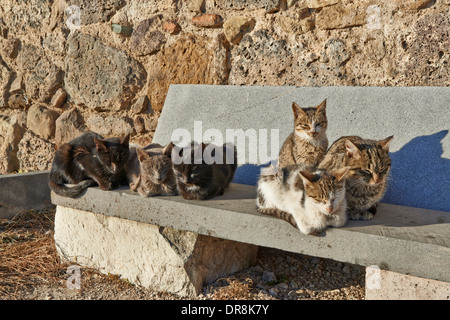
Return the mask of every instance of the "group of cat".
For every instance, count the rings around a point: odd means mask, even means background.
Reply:
[[[129,136],[105,139],[96,133],[92,132],[87,132],[68,143],[63,144],[55,154],[50,175],[49,187],[57,194],[74,198],[78,196],[88,187],[97,185],[103,190],[110,190],[115,188],[119,185],[129,185],[131,190],[137,192],[144,197],[179,194],[188,200],[205,200],[224,193],[234,175],[237,165],[236,151],[234,160],[226,162],[226,145],[223,145],[222,164],[218,163],[207,164],[202,157],[198,162],[197,155],[202,155],[207,144],[193,144],[188,149],[191,154],[190,165],[183,162],[175,164],[172,160],[172,150],[175,146],[171,141],[165,148],[155,142],[144,148],[137,145],[129,143]],[[178,155],[183,156],[184,149],[180,150]],[[75,184],[70,187],[66,184]]]
[[[343,137],[334,142],[328,150],[326,104],[326,100],[316,107],[301,108],[294,102],[292,106],[294,117],[294,130],[285,141],[279,153],[277,170],[271,175],[261,174],[258,182],[256,205],[259,212],[286,220],[305,234],[317,234],[328,226],[339,227],[344,225],[348,215],[352,219],[370,220],[376,212],[376,206],[384,194],[391,163],[388,153],[392,136],[380,141],[364,139],[356,136]],[[191,144],[191,148],[174,150],[175,146],[172,141],[166,147],[153,143],[144,148],[129,142],[130,136],[106,139],[94,132],[86,132],[77,138],[61,146],[55,155],[50,174],[49,186],[58,195],[76,198],[88,187],[97,185],[103,190],[111,190],[122,184],[128,184],[132,190],[144,197],[160,195],[179,195],[188,200],[205,200],[223,194],[233,177],[237,167],[237,155],[234,149],[232,161],[226,161],[227,145],[214,154],[223,160],[207,164],[202,156],[207,144]],[[190,161],[174,162],[174,151],[179,156],[190,157]]]
[[[386,190],[391,161],[389,154],[389,145],[394,136],[379,141],[366,139],[356,136],[344,136],[335,141],[328,150],[326,105],[326,99],[317,107],[301,108],[294,102],[292,106],[294,117],[294,132],[290,134],[283,144],[278,157],[278,169],[275,174],[261,175],[258,182],[257,193],[257,208],[259,212],[277,217],[286,220],[305,234],[317,234],[329,226],[340,227],[344,225],[348,216],[354,220],[370,220],[376,212],[376,207]]]

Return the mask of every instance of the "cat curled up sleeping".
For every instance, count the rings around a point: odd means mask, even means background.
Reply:
[[[326,108],[326,98],[320,105],[310,108],[302,108],[293,101],[292,108],[294,115],[294,131],[285,140],[280,150],[278,160],[278,167],[281,168],[289,165],[298,164],[303,164],[305,169],[313,169],[322,159],[328,147],[328,140],[326,134],[327,125]]]
[[[345,193],[345,179],[350,167],[346,167],[330,171],[326,170],[318,170],[314,171],[304,170],[305,165],[291,165],[281,169],[274,175],[261,175],[258,182],[256,203],[258,212],[276,217],[285,220],[305,234],[314,234],[319,233],[329,226],[336,227],[340,227],[344,225],[346,221],[346,211],[347,207]]]
[[[376,140],[366,139],[356,136],[346,136],[340,138],[334,142],[321,162],[318,167],[323,169],[332,170],[344,166],[350,166],[350,171],[347,179],[346,190],[346,197],[348,205],[348,212],[350,219],[357,220],[371,220],[376,212],[376,207],[385,193],[391,166],[391,160],[389,154],[389,145],[393,139],[393,135],[382,140]]]
[[[124,175],[124,168],[129,156],[129,134],[120,138],[112,138],[106,139],[94,132],[86,132],[75,139],[62,145],[55,154],[50,174],[49,185],[54,192],[59,195],[73,198],[78,196],[88,187],[97,185],[103,190],[108,190],[117,187]],[[76,184],[73,186],[68,186],[65,184]]]
[[[191,200],[206,200],[223,194],[225,189],[227,188],[233,177],[237,167],[237,158],[236,149],[229,147],[225,144],[222,146],[216,146],[212,144],[204,144],[192,143],[190,147],[180,149],[171,142],[169,145],[173,150],[171,156],[173,164],[173,169],[176,177],[178,193],[184,198]],[[183,157],[183,161],[177,161],[176,159],[181,160]]]
[[[127,162],[126,170],[130,188],[133,191],[138,192],[140,196],[147,197],[161,195],[177,195],[177,189],[176,180],[173,172],[171,159],[170,158],[171,148],[164,148],[160,145],[155,143],[143,148],[137,145],[130,145],[130,156]]]

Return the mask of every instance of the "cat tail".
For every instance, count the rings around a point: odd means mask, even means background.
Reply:
[[[287,212],[274,208],[258,208],[258,210],[257,211],[263,214],[270,215],[288,222],[293,226],[298,229],[298,226],[293,216]]]
[[[68,186],[62,183],[58,183],[51,179],[50,178],[49,185],[50,189],[60,196],[74,198],[80,195],[83,191],[89,187],[96,185],[95,181],[90,179],[88,180],[84,180],[80,182],[72,187],[68,187]]]

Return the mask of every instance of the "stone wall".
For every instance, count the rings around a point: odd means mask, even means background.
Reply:
[[[0,173],[49,169],[54,152],[63,143],[71,140],[85,130],[93,130],[107,137],[132,132],[132,141],[143,144],[150,143],[170,83],[251,85],[328,86],[448,86],[450,82],[450,0],[297,0],[194,0],[188,1],[158,0],[0,0]]]

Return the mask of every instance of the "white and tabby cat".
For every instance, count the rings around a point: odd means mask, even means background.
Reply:
[[[264,176],[262,174],[258,182],[257,195],[257,206],[258,212],[274,216],[287,221],[300,230],[303,234],[315,234],[324,230],[327,226],[340,227],[344,225],[346,221],[346,214],[345,179],[350,167],[346,167],[331,171],[323,170],[319,170],[312,172],[305,170],[303,165],[291,165],[279,170],[277,174]]]

